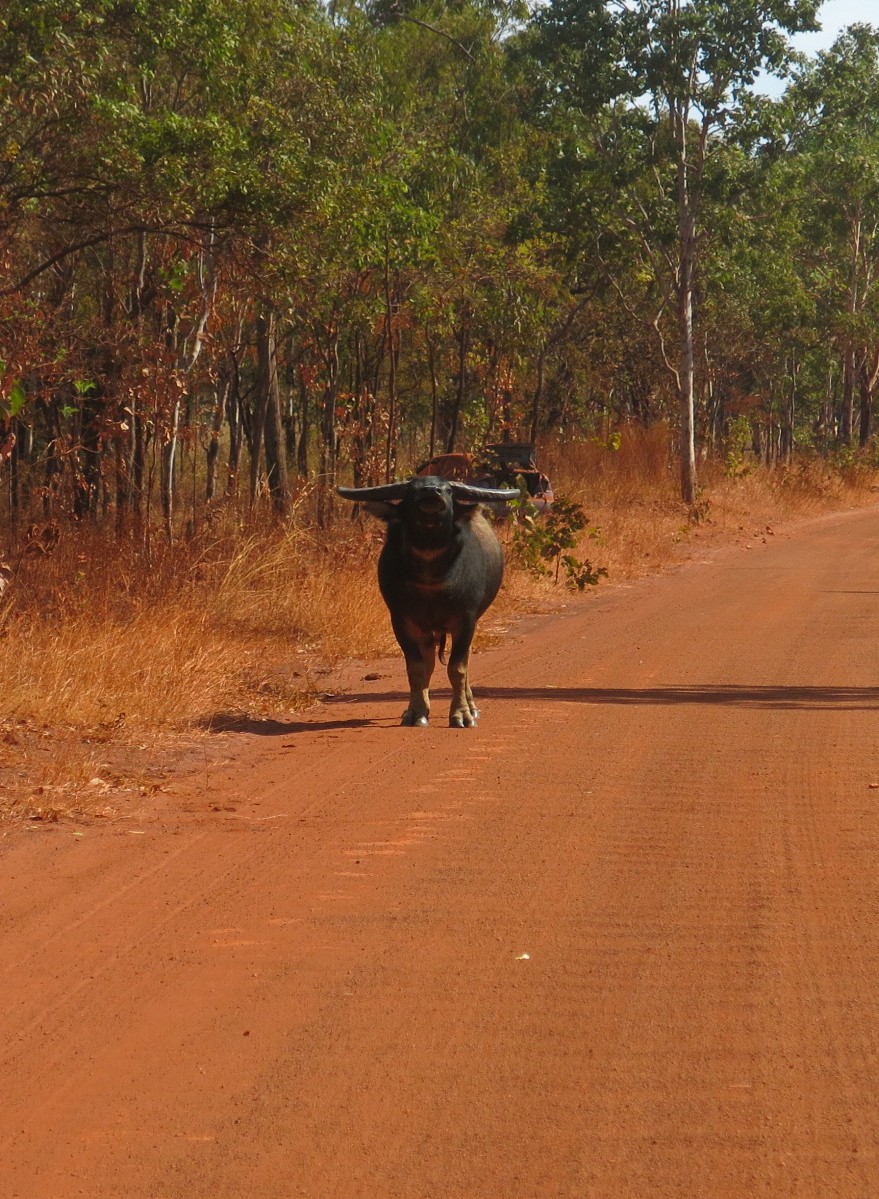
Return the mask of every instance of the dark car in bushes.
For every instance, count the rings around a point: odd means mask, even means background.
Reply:
[[[489,443],[478,453],[448,453],[435,456],[419,464],[415,473],[424,476],[430,475],[452,480],[458,480],[475,486],[495,488],[519,486],[518,479],[523,479],[530,499],[539,512],[548,511],[553,504],[553,492],[549,479],[538,467],[535,460],[535,446],[531,443],[512,442],[508,443]],[[505,504],[488,504],[500,514],[505,510]]]

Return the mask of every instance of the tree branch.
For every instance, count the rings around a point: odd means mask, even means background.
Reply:
[[[446,39],[453,45],[464,53],[471,62],[476,60],[470,50],[455,38],[444,30],[401,11],[396,2],[389,7],[399,19],[407,21]]]
[[[106,230],[77,242],[69,244],[46,259],[10,286],[0,289],[0,297],[13,295],[23,290],[39,276],[74,254],[97,245],[105,244],[117,238],[137,234],[172,235],[183,237],[179,229],[171,225],[165,226],[149,226],[142,223],[136,223],[111,230]],[[201,228],[201,226],[193,222],[193,228]]]

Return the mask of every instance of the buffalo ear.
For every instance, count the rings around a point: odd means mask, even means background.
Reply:
[[[457,520],[470,521],[479,509],[481,504],[477,501],[470,501],[459,499],[456,495],[453,502],[454,504],[454,515]]]
[[[364,510],[372,516],[383,521],[388,522],[398,519],[399,515],[399,509],[398,504],[385,501],[370,500],[363,503]]]

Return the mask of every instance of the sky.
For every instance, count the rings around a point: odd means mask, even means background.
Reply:
[[[820,32],[801,34],[791,39],[795,47],[802,52],[811,55],[829,48],[843,29],[855,23],[866,23],[879,26],[879,3],[875,0],[828,0],[819,8],[818,19],[822,28]],[[771,76],[761,76],[755,86],[758,92],[772,96],[779,96],[785,85],[783,81]]]
[[[798,49],[809,54],[828,48],[842,29],[854,23],[862,23],[879,24],[879,6],[875,0],[827,0],[821,6],[818,13],[818,19],[822,27],[821,32],[798,35],[794,40]]]

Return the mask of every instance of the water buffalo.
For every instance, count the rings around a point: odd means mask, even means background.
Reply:
[[[404,655],[410,689],[409,704],[401,719],[404,726],[426,726],[430,717],[429,687],[438,645],[441,659],[447,635],[452,641],[447,671],[453,692],[448,724],[459,728],[475,726],[478,716],[468,678],[469,655],[477,621],[494,599],[502,582],[503,552],[479,504],[513,498],[518,491],[478,487],[429,475],[377,487],[336,489],[342,497],[363,503],[368,511],[389,524],[378,566],[379,588],[390,613],[393,630]]]

